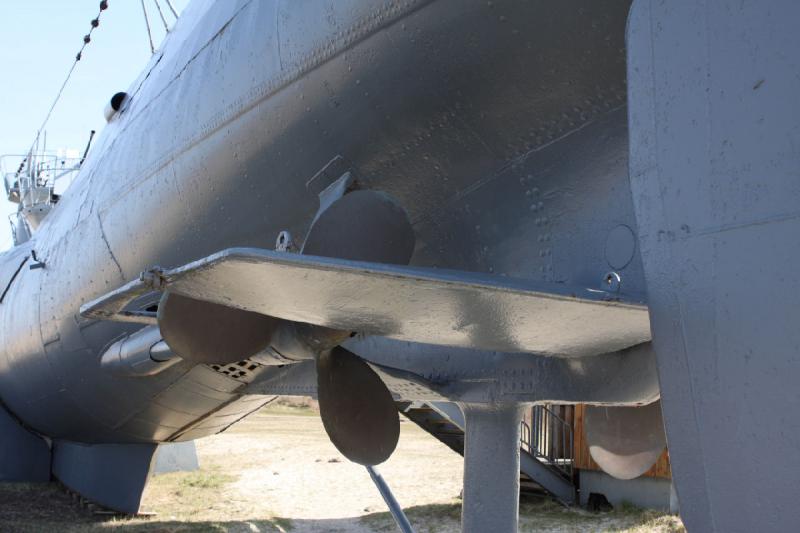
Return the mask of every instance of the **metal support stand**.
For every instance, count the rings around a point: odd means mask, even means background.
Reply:
[[[496,533],[516,533],[518,524],[520,464],[520,425],[523,410],[520,404],[491,405],[461,404],[466,424],[465,440],[462,521],[463,533],[482,533],[490,531]]]
[[[372,480],[377,487],[387,505],[399,528],[404,533],[414,533],[413,529],[402,509],[402,508],[393,495],[390,489],[378,471],[372,466],[365,466]]]

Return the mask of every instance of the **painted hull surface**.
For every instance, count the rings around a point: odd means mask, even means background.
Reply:
[[[609,234],[635,226],[627,176],[627,133],[624,31],[629,4],[617,1],[575,2],[338,1],[325,3],[253,1],[192,2],[139,79],[129,88],[130,100],[105,129],[73,184],[27,246],[2,255],[3,281],[14,272],[28,245],[46,265],[44,269],[22,269],[4,298],[0,336],[0,397],[8,409],[32,428],[48,436],[82,442],[153,442],[194,438],[217,431],[259,407],[266,399],[246,395],[248,382],[218,368],[181,363],[149,379],[116,377],[100,369],[98,358],[111,343],[142,326],[84,319],[77,313],[81,305],[125,284],[153,265],[176,267],[232,247],[273,248],[278,233],[286,229],[301,242],[318,208],[318,193],[349,169],[362,187],[390,193],[408,212],[418,241],[411,263],[596,288],[611,268],[623,273],[625,294],[642,299],[644,284],[638,251],[608,257]],[[142,309],[158,302],[156,294],[141,300]]]

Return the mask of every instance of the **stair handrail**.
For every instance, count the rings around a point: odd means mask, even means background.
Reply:
[[[532,411],[532,424],[530,425],[525,421],[521,421],[521,445],[522,449],[568,479],[572,479],[573,475],[574,453],[574,437],[572,424],[569,423],[545,405],[535,405]]]

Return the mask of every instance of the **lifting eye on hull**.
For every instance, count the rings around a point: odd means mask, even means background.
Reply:
[[[107,122],[110,122],[114,117],[118,115],[124,105],[129,101],[129,95],[125,92],[117,92],[110,100],[106,106],[104,111],[104,115]]]

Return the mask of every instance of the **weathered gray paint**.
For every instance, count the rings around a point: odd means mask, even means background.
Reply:
[[[170,298],[179,294],[182,301],[212,302],[214,308],[266,319],[272,317],[376,336],[456,347],[568,357],[583,357],[619,351],[651,340],[647,307],[616,301],[616,295],[603,291],[550,283],[534,283],[504,277],[319,257],[256,249],[229,249],[182,267],[159,273],[159,286]],[[80,309],[84,317],[111,318],[124,291],[113,291],[110,295],[88,303]],[[142,294],[145,281],[137,280],[125,287],[133,295]],[[222,340],[227,332],[236,338],[247,337],[243,332],[217,331]],[[183,312],[186,316],[204,314],[190,305]],[[167,330],[159,308],[159,323],[166,337]],[[217,351],[224,351],[224,342],[216,340]],[[212,358],[215,350],[205,349],[200,352]],[[259,352],[262,346],[252,346],[248,354]],[[191,339],[192,328],[187,328],[185,336]],[[270,332],[268,321],[260,330]],[[206,329],[217,330],[204,322]]]
[[[26,429],[0,406],[0,482],[45,482],[50,480],[50,469],[51,455],[49,447],[45,440]]]
[[[466,421],[465,437],[462,520],[462,532],[467,533],[481,533],[489,531],[500,533],[512,533],[517,531],[519,502],[520,464],[520,425],[523,410],[521,405],[509,404],[504,405],[460,404]]]
[[[796,403],[795,277],[786,269],[797,262],[797,96],[797,7],[791,3],[639,3],[630,18],[626,88],[626,1],[579,2],[347,0],[318,4],[281,0],[194,1],[129,92],[131,98],[103,132],[74,182],[28,243],[0,256],[0,397],[11,413],[42,434],[57,439],[58,471],[91,496],[109,485],[108,469],[70,470],[70,461],[107,466],[163,442],[188,440],[219,432],[270,400],[257,394],[316,394],[314,362],[273,366],[284,358],[273,345],[234,368],[183,361],[148,377],[109,373],[98,361],[110,345],[144,326],[81,318],[80,306],[124,285],[157,264],[169,270],[232,248],[270,249],[283,230],[303,242],[320,209],[319,193],[349,172],[357,190],[387,193],[407,214],[415,235],[411,267],[450,269],[461,280],[491,279],[490,286],[507,286],[511,277],[557,298],[592,289],[650,307],[676,484],[689,529],[731,531],[748,528],[790,529],[799,522],[791,499],[798,483]],[[648,336],[627,337],[628,321],[594,313],[565,325],[552,317],[555,337],[627,338],[626,342],[531,353],[529,344],[471,345],[465,318],[459,347],[435,345],[431,336],[355,337],[345,347],[367,360],[397,398],[467,402],[469,478],[488,479],[487,454],[474,444],[489,436],[482,428],[501,427],[512,458],[500,465],[508,480],[518,448],[507,423],[522,403],[548,401],[635,405],[659,398],[653,349]],[[497,481],[505,496],[479,517],[481,486],[470,484],[465,492],[465,526],[509,530],[516,524],[513,485]],[[118,492],[105,492],[107,505],[132,509],[144,470],[132,466]],[[514,315],[503,313],[482,338],[514,330]],[[160,301],[156,286],[138,295],[132,307],[139,312]],[[45,268],[15,271],[34,249]],[[493,316],[481,292],[467,306]],[[347,300],[316,302],[324,316]],[[229,278],[226,295],[242,289]]]
[[[100,357],[100,365],[104,370],[118,375],[143,377],[155,375],[180,362],[180,357],[164,342],[159,327],[149,326],[142,329],[113,343]]]
[[[557,13],[517,1],[465,4],[451,0],[370,2],[351,0],[327,4],[324,18],[313,4],[240,0],[229,2],[193,1],[140,77],[128,90],[130,101],[98,137],[78,176],[29,243],[46,263],[46,269],[24,270],[11,286],[0,329],[0,395],[12,411],[45,435],[82,442],[158,442],[205,434],[192,426],[247,393],[250,382],[183,361],[147,379],[115,375],[100,369],[96,358],[113,342],[143,326],[82,319],[76,314],[81,305],[131,280],[155,264],[174,268],[232,246],[271,248],[281,230],[289,230],[301,243],[319,207],[318,193],[350,170],[362,189],[388,193],[408,212],[417,239],[412,264],[511,276],[560,287],[599,288],[608,267],[605,243],[619,224],[635,227],[626,179],[626,137],[624,46],[625,2],[563,3]],[[621,272],[621,298],[640,302],[645,292],[638,253]],[[139,297],[139,310],[158,302],[158,292]],[[4,273],[15,264],[10,253],[2,255]],[[343,172],[330,170],[335,159]],[[252,377],[269,369],[259,365]]]
[[[791,0],[768,2],[661,2],[641,0],[632,9],[628,33],[631,152],[631,184],[645,269],[672,471],[683,518],[689,531],[706,532],[797,531],[800,527],[800,453],[800,387],[800,330],[797,326],[800,280],[795,269],[800,259],[800,104],[800,31],[800,4]]]
[[[344,345],[372,363],[390,387],[406,399],[431,401],[444,400],[479,403],[503,402],[536,403],[591,403],[615,405],[636,405],[650,403],[658,398],[659,389],[655,355],[649,342],[618,352],[589,357],[565,358],[466,349],[400,341],[378,337],[355,337]]]
[[[576,493],[574,485],[552,469],[521,449],[520,454],[520,471],[527,475],[565,505],[575,503]],[[464,414],[456,403],[437,401],[423,404],[431,408],[457,428],[463,431],[466,425]],[[463,449],[455,451],[463,452]]]
[[[53,447],[53,458],[52,469],[53,475],[67,487],[104,506],[133,515],[139,511],[142,493],[150,473],[153,457],[157,447],[155,444],[109,444],[85,445],[59,441],[55,441]]]

